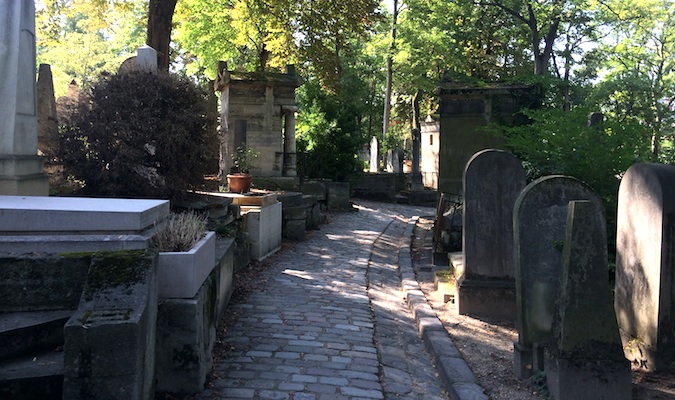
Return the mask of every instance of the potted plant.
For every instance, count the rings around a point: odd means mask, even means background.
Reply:
[[[149,248],[159,251],[158,280],[159,297],[168,298],[193,298],[215,266],[215,232],[206,231],[206,218],[192,212],[186,213],[173,213],[168,216],[165,225],[149,240]]]
[[[230,172],[227,176],[228,186],[230,192],[242,193],[250,191],[250,189],[252,178],[250,171],[254,166],[255,161],[260,154],[244,145],[238,147],[231,156],[233,163]]]

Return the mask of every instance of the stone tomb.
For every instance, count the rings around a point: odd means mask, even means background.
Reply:
[[[515,293],[513,255],[513,209],[516,199],[526,183],[525,172],[519,160],[513,155],[505,151],[491,149],[476,153],[467,164],[464,175],[463,248],[464,275],[458,277],[458,310],[460,314],[501,318],[513,321],[515,317]]]
[[[641,368],[652,370],[667,367],[675,360],[675,341],[672,336],[675,329],[675,248],[675,167],[661,164],[635,164],[627,171],[620,184],[617,223],[617,255],[615,309],[627,358]]]
[[[0,196],[0,253],[56,253],[145,249],[149,238],[169,213],[169,202],[164,200],[140,200],[97,198],[21,196]]]
[[[587,185],[576,179],[564,176],[546,176],[538,179],[527,185],[517,198],[514,208],[514,250],[516,297],[516,323],[519,335],[518,342],[514,343],[514,371],[517,377],[523,379],[527,378],[537,371],[543,371],[543,348],[550,342],[555,300],[558,292],[562,263],[562,246],[564,242],[568,202],[576,200],[590,200],[601,210],[603,206],[600,199]]]
[[[608,275],[606,222],[602,208],[590,201],[573,201],[568,204],[568,209],[562,267],[561,283],[556,302],[552,330],[552,338],[547,353],[545,366],[548,389],[555,400],[597,399],[602,400],[631,400],[631,374],[630,365],[624,357],[617,322],[614,313]]]

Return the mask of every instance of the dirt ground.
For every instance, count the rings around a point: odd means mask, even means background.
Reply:
[[[512,324],[494,321],[489,321],[458,315],[451,303],[444,303],[440,293],[435,290],[432,272],[420,271],[420,262],[415,263],[419,283],[428,300],[445,326],[450,336],[491,400],[540,400],[549,398],[545,385],[545,376],[539,376],[525,382],[518,380],[513,372],[513,342],[517,340],[517,331]],[[632,400],[658,400],[675,399],[675,371],[663,371],[656,373],[647,373],[634,370],[632,374],[633,387]],[[418,260],[426,255],[425,240],[433,226],[433,219],[421,218],[416,229],[416,238],[413,242],[413,256]]]

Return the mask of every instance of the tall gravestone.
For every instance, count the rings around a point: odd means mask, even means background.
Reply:
[[[669,366],[675,359],[675,272],[675,167],[661,164],[635,164],[627,171],[620,184],[617,223],[617,255],[615,309],[627,358],[640,367],[649,370],[659,369]]]
[[[631,374],[630,365],[624,356],[617,322],[614,312],[608,275],[606,220],[602,208],[590,201],[571,201],[568,207],[560,286],[555,307],[551,341],[549,346],[545,365],[548,389],[555,400],[595,399],[602,400],[631,400]]]
[[[546,176],[531,182],[519,195],[514,206],[514,251],[516,299],[516,323],[519,335],[518,342],[514,343],[514,373],[521,379],[531,376],[534,371],[543,371],[543,349],[550,340],[555,300],[558,290],[562,264],[562,245],[564,241],[568,202],[576,200],[590,200],[601,209],[602,203],[598,196],[585,184],[573,178],[564,176]]]
[[[373,136],[370,142],[370,166],[369,171],[373,173],[379,172],[379,161],[378,144],[378,140],[376,136]]]
[[[458,279],[458,309],[460,314],[494,317],[515,320],[515,294],[513,254],[513,207],[518,196],[526,184],[525,172],[519,160],[512,154],[501,150],[491,149],[478,152],[468,161],[464,175],[463,249],[464,275]]]
[[[35,39],[35,9],[33,0],[0,1],[0,67],[0,150],[0,194],[19,195],[48,195],[49,188],[47,175],[43,173],[43,160],[37,156],[37,109],[35,69],[36,60]]]
[[[38,103],[37,108],[38,114],[37,118],[38,124],[38,148],[46,157],[53,157],[56,153],[58,146],[58,125],[56,103],[51,68],[49,64],[40,64],[38,71],[38,79],[37,83],[38,97]]]

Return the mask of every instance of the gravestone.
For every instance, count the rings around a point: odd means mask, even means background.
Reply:
[[[386,168],[387,172],[392,173],[403,173],[403,163],[404,153],[401,149],[395,148],[393,149],[389,149],[386,154]]]
[[[378,144],[378,140],[376,136],[373,136],[370,142],[370,167],[369,171],[374,173],[378,172],[379,168],[379,163]]]
[[[550,341],[555,299],[558,290],[562,263],[562,246],[564,239],[568,202],[576,200],[589,200],[602,209],[602,203],[598,196],[585,184],[571,177],[561,176],[546,176],[531,182],[519,195],[514,206],[514,249],[516,300],[516,323],[519,335],[518,342],[514,343],[514,371],[517,377],[524,379],[532,375],[534,371],[543,371],[543,348]]]
[[[415,191],[424,191],[424,186],[422,180],[422,176],[420,168],[420,164],[421,146],[420,148],[421,135],[420,130],[415,127],[412,131],[413,140],[412,143],[412,160],[410,180],[410,190],[414,192]]]
[[[675,256],[675,167],[661,164],[634,164],[626,173],[622,179],[619,191],[617,226],[617,241],[615,309],[622,337],[626,357],[636,365],[647,370],[662,369],[675,361],[675,341],[672,336],[675,331],[675,292],[674,288]]]
[[[546,368],[547,386],[553,398],[559,400],[595,399],[600,400],[631,400],[631,374],[630,365],[624,357],[616,318],[614,313],[608,275],[606,220],[602,208],[590,201],[571,201],[568,207],[562,267],[561,282],[555,307],[551,341],[547,351]]]
[[[56,102],[54,92],[53,79],[50,64],[40,64],[38,72],[38,79],[37,83],[38,99],[37,110],[38,114],[37,118],[38,124],[38,148],[41,153],[48,157],[54,157],[58,148],[58,142],[59,138]]]
[[[43,160],[37,156],[37,104],[35,72],[36,61],[35,36],[35,8],[33,0],[21,0],[0,2],[0,78],[0,140],[0,194],[21,195],[49,195],[48,178],[43,171]]]
[[[464,175],[463,250],[464,276],[458,280],[458,308],[460,314],[495,317],[515,320],[515,292],[513,256],[513,207],[518,196],[526,184],[525,172],[519,160],[513,154],[500,150],[491,149],[478,152],[468,161]]]

